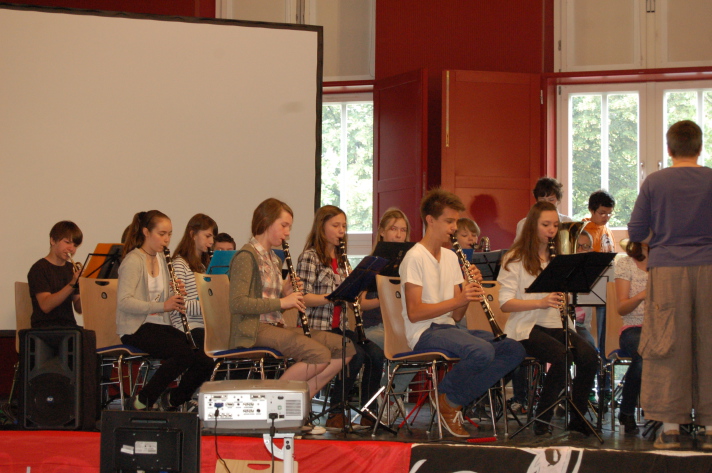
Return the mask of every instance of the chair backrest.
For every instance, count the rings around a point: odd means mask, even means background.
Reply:
[[[225,274],[210,275],[195,273],[198,295],[205,326],[205,334],[204,351],[208,354],[230,349],[229,343],[230,339],[231,315],[229,305],[229,277]]]
[[[605,347],[607,352],[606,355],[619,348],[619,337],[620,331],[623,325],[623,320],[618,311],[618,302],[615,282],[607,282],[606,309],[606,320]]]
[[[84,328],[96,332],[96,348],[98,349],[122,344],[116,328],[117,292],[118,279],[98,279],[81,277],[79,280]]]
[[[384,352],[387,358],[392,358],[397,354],[407,352],[411,350],[407,343],[405,328],[405,324],[402,315],[402,306],[404,299],[401,293],[400,278],[394,278],[376,275],[381,312],[384,325],[385,338],[384,345]]]
[[[16,323],[16,350],[19,354],[20,348],[19,332],[22,330],[31,328],[31,317],[33,310],[29,287],[29,283],[25,282],[15,281],[15,301]]]
[[[503,331],[510,314],[501,311],[500,307],[499,296],[500,284],[496,281],[483,281],[482,284],[489,305],[499,326]],[[468,330],[479,330],[492,331],[481,304],[478,302],[471,302],[465,314],[467,326]]]

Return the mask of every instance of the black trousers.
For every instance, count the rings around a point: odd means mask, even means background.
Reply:
[[[136,347],[154,357],[162,360],[162,364],[142,390],[140,394],[140,401],[149,406],[153,405],[163,392],[177,377],[182,375],[179,386],[171,394],[171,404],[177,406],[189,400],[193,394],[211,375],[214,365],[213,359],[209,357],[201,350],[193,350],[189,344],[183,332],[169,325],[164,325],[145,323],[133,334],[121,336],[122,343]],[[193,331],[195,336],[198,329]]]
[[[555,328],[546,328],[535,325],[530,334],[528,339],[520,341],[529,356],[535,357],[544,363],[550,363],[551,365],[545,376],[538,407],[539,411],[545,409],[555,402],[565,386],[567,366],[565,362],[566,356],[565,334],[563,329]],[[573,331],[569,330],[569,336],[573,349],[569,361],[573,361],[576,365],[576,376],[573,382],[572,393],[573,402],[583,414],[587,411],[588,396],[592,388],[598,365],[597,353],[594,347],[582,337]],[[552,409],[540,418],[545,421],[549,421],[554,413]]]
[[[363,345],[357,343],[357,337],[354,331],[346,330],[346,336],[353,341],[356,352],[348,366],[347,375],[345,382],[338,375],[335,381],[331,396],[331,405],[334,406],[342,402],[342,382],[347,396],[353,387],[357,378],[361,366],[365,367],[362,382],[362,399],[364,403],[374,395],[380,387],[380,382],[383,371],[385,356],[382,349],[372,342],[368,341]],[[340,329],[332,329],[331,331],[340,335],[342,333]]]

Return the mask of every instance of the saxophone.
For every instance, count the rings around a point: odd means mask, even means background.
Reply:
[[[286,240],[282,240],[282,247],[284,252],[285,258],[286,263],[288,268],[291,280],[292,286],[294,292],[300,292],[298,286],[296,279],[297,276],[293,265],[289,249],[289,246]],[[312,338],[309,327],[308,319],[304,311],[298,310],[299,319],[305,336]]]
[[[177,279],[168,247],[164,246],[163,250],[170,277],[171,284],[171,288],[175,294],[179,294],[179,290],[178,279]],[[184,331],[189,344],[190,344],[192,349],[197,350],[198,348],[193,338],[185,311],[179,311],[180,316]]]
[[[355,324],[356,324],[355,331],[357,338],[357,342],[360,344],[366,344],[367,339],[363,325],[363,319],[361,315],[361,311],[360,304],[357,297],[356,301],[351,304],[354,312]],[[349,275],[352,270],[351,266],[348,260],[348,257],[346,253],[345,243],[344,239],[340,239],[338,248],[341,261],[346,277]]]
[[[475,251],[480,252],[489,252],[490,250],[490,239],[485,236],[481,236],[479,242]]]
[[[492,333],[495,336],[494,341],[499,341],[507,337],[506,335],[499,326],[494,316],[494,314],[485,295],[480,302],[481,306],[491,328]],[[454,234],[450,236],[452,245],[459,259],[468,282],[477,284],[481,289],[482,287],[470,274],[469,269],[471,265],[457,240],[456,236]]]

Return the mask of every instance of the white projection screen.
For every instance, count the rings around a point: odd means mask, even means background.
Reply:
[[[213,20],[204,20],[0,6],[0,198],[4,228],[0,235],[0,330],[15,330],[14,281],[25,281],[30,266],[49,252],[49,229],[59,220],[74,220],[83,231],[84,241],[75,259],[82,262],[98,243],[117,243],[135,212],[157,208],[173,219],[172,249],[178,244],[190,216],[203,212],[216,219],[220,231],[232,234],[240,248],[249,239],[252,211],[264,198],[275,197],[288,202],[295,214],[291,245],[294,259],[301,252],[316,207],[321,140],[322,27]]]

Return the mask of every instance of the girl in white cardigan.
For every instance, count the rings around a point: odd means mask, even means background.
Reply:
[[[174,328],[170,322],[169,313],[174,310],[185,311],[184,296],[180,293],[171,295],[168,270],[162,248],[169,246],[172,233],[172,225],[170,219],[160,211],[152,210],[147,212],[140,212],[135,215],[129,228],[124,248],[124,258],[119,269],[118,288],[117,331],[123,342],[164,361],[160,367],[140,392],[130,400],[129,408],[143,410],[151,407],[161,397],[160,407],[166,410],[173,410],[190,399],[194,391],[210,376],[214,362],[200,350],[193,350],[184,333]],[[181,375],[181,382],[177,388],[167,392],[168,385]]]

